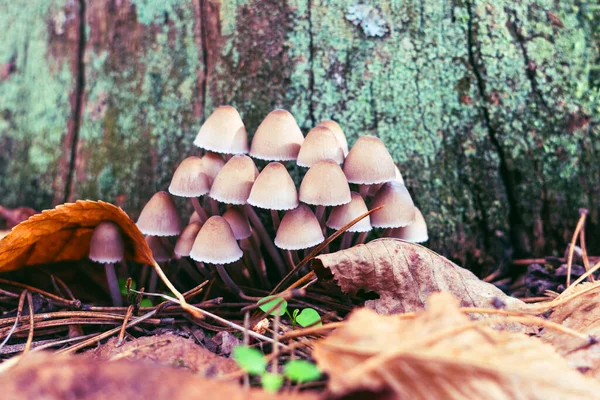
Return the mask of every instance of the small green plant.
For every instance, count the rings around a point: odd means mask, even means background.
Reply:
[[[267,371],[267,361],[262,353],[257,349],[247,346],[238,346],[233,349],[233,358],[241,368],[251,375],[259,376],[263,389],[269,392],[275,392],[279,390],[284,382],[284,377],[298,383],[303,383],[312,381],[317,379],[321,376],[321,372],[317,366],[305,360],[292,360],[286,363],[283,369],[283,374],[276,373]]]
[[[314,326],[321,326],[322,324],[320,316],[318,312],[312,308],[306,308],[301,310],[295,309],[292,314],[289,313],[287,301],[277,296],[267,296],[267,297],[260,299],[257,304],[262,311],[274,316],[278,314],[280,316],[287,314],[292,322],[292,326],[294,329],[297,324],[303,327]]]

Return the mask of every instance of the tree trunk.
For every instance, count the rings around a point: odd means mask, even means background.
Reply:
[[[375,7],[347,0],[111,0],[49,0],[24,7],[12,1],[0,6],[0,60],[0,202],[7,206],[28,205],[39,209],[80,198],[101,199],[119,204],[134,216],[155,191],[165,189],[178,162],[197,151],[191,143],[205,117],[220,103],[237,106],[251,134],[268,112],[277,107],[290,109],[305,132],[322,119],[337,119],[353,144],[359,135],[377,135],[386,142],[430,228],[431,248],[463,264],[493,266],[513,251],[516,256],[539,256],[559,252],[569,239],[581,207],[589,208],[588,241],[592,252],[598,252],[600,188],[599,70],[599,11],[589,1],[492,1],[470,0],[452,2],[391,0],[372,2]]]

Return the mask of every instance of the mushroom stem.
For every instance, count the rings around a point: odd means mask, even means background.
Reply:
[[[115,269],[114,263],[108,263],[104,265],[109,290],[112,300],[113,305],[118,307],[122,307],[122,298]]]
[[[293,270],[295,266],[294,260],[290,250],[284,250],[283,252],[285,261],[287,265],[289,271]]]
[[[273,224],[274,229],[276,232],[279,227],[281,221],[280,219],[278,210],[270,210]]]
[[[231,278],[222,264],[215,264],[218,273],[224,283],[231,292],[239,298],[245,297],[244,293],[239,287]]]
[[[363,244],[365,241],[369,233],[370,232],[361,232],[358,236],[357,240],[356,241],[355,245]]]
[[[370,187],[370,185],[366,184],[360,184],[359,187],[359,192],[363,199],[366,199],[369,193]]]
[[[202,224],[203,223],[208,219],[208,215],[206,211],[200,204],[198,198],[192,196],[191,201],[194,208],[194,209],[199,216],[201,220]]]
[[[240,241],[240,246],[244,251],[246,257],[246,253],[249,259],[246,264],[251,266],[251,268],[254,272],[254,276],[258,277],[261,287],[265,288],[270,286],[267,281],[266,276],[264,265],[264,261],[260,255],[257,251],[251,236],[251,237],[244,239]]]
[[[214,199],[209,197],[209,201],[211,209],[211,214],[214,215],[220,215],[219,213],[219,209],[218,202]]]
[[[211,279],[212,275],[211,273],[206,267],[203,262],[194,261],[195,264],[200,272],[201,273],[205,276],[206,279]]]
[[[391,234],[394,228],[387,228],[383,231],[382,236],[383,237],[391,237]]]
[[[347,231],[345,232],[344,232],[340,246],[340,249],[346,249],[352,246],[352,240],[354,236],[354,233],[352,232]]]
[[[157,273],[155,269],[153,269],[150,274],[150,278],[148,286],[148,292],[151,293],[156,293],[156,291],[158,283],[158,278]]]
[[[253,231],[251,236],[248,238],[251,245],[250,250],[253,261],[253,265],[259,275],[260,283],[266,287],[270,287],[267,277],[266,265],[263,257],[260,251],[260,244],[258,238],[255,236],[257,235],[256,231]]]
[[[190,277],[194,282],[199,283],[203,281],[204,279],[196,269],[192,267],[188,261],[186,261],[179,263],[179,264]]]
[[[315,215],[321,226],[324,226],[324,220],[325,210],[325,206],[323,205],[318,205],[316,209]]]
[[[245,209],[250,220],[252,224],[256,230],[264,246],[276,265],[282,277],[286,276],[286,272],[283,260],[272,240],[268,234],[262,222],[259,217],[254,210],[251,205],[246,205]]]

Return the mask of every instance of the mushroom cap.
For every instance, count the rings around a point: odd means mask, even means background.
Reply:
[[[210,184],[208,176],[204,172],[202,159],[194,155],[183,160],[177,168],[173,175],[170,185],[168,189],[171,194],[182,197],[198,197],[207,194],[210,189]]]
[[[248,152],[248,140],[247,133],[242,120],[237,110],[231,106],[225,105],[217,108],[208,118],[201,127],[193,143],[196,146],[214,152],[229,154],[242,154]]]
[[[117,224],[110,221],[103,221],[95,227],[90,241],[89,258],[93,261],[105,264],[119,262],[124,258],[124,241],[120,229]]]
[[[316,162],[323,159],[331,159],[335,161],[339,164],[342,164],[344,160],[344,152],[338,140],[330,129],[324,126],[318,126],[310,130],[303,142],[297,157],[297,165],[303,167],[310,167]]]
[[[371,214],[371,226],[379,228],[393,228],[402,227],[410,224],[415,221],[415,207],[412,199],[405,185],[395,181],[391,181],[384,184],[375,195],[369,209],[373,209],[384,204],[384,208]]]
[[[216,177],[211,188],[209,195],[212,198],[220,202],[230,204],[241,205],[246,203],[255,180],[258,175],[258,171],[252,159],[245,155],[235,155],[226,163]]]
[[[231,207],[223,214],[223,218],[228,222],[235,236],[236,240],[240,240],[248,238],[252,235],[250,224],[247,217],[240,209]]]
[[[425,242],[429,240],[427,228],[427,225],[422,214],[419,209],[415,207],[415,221],[411,224],[404,227],[395,228],[390,232],[390,237],[398,238],[404,240],[415,243],[421,243]]]
[[[299,191],[299,200],[305,203],[314,205],[337,206],[351,202],[351,197],[349,185],[343,172],[339,165],[334,161],[330,159],[316,161],[305,175],[301,183]]]
[[[232,229],[229,224],[223,217],[217,216],[211,216],[205,223],[200,230],[194,242],[190,255],[191,258],[196,261],[217,264],[226,264],[234,262],[240,259],[244,255],[236,240]]]
[[[169,244],[162,241],[160,237],[154,236],[146,236],[145,240],[152,252],[153,257],[156,262],[163,262],[171,260],[173,257],[173,247]]]
[[[220,154],[212,152],[207,152],[202,158],[204,173],[209,177],[209,183],[211,186],[215,178],[225,164],[225,162],[223,158]]]
[[[323,242],[324,238],[320,224],[316,217],[310,208],[304,204],[300,204],[297,208],[286,212],[277,231],[274,243],[278,248],[289,250],[297,250],[309,248]]]
[[[340,144],[341,147],[344,153],[344,157],[349,153],[349,149],[346,137],[340,125],[336,121],[330,120],[326,120],[319,123],[318,126],[324,126],[331,130]]]
[[[292,114],[285,110],[277,109],[268,114],[259,126],[253,138],[250,150],[250,155],[255,158],[270,161],[282,161],[295,160],[297,156],[304,139],[303,135]]]
[[[368,190],[368,196],[372,196],[382,187],[384,183],[380,183],[382,184],[375,184],[369,185]],[[405,184],[404,180],[402,176],[398,167],[396,165],[395,170],[396,172],[394,181],[396,181],[400,183]]]
[[[395,165],[383,142],[378,138],[371,136],[362,136],[356,142],[349,152],[344,163],[343,170],[347,178],[348,182],[358,184],[376,184],[391,181],[395,179]]]
[[[331,210],[329,217],[326,223],[326,226],[332,229],[338,230],[356,218],[368,211],[368,209],[361,195],[355,192],[351,192],[351,202],[346,204],[335,207]],[[372,230],[370,219],[370,216],[367,216],[351,227],[346,231],[351,232],[367,232]]]
[[[273,210],[289,210],[298,207],[298,193],[294,182],[284,165],[277,162],[271,162],[263,169],[256,179],[253,185],[247,201],[252,206]]]
[[[153,195],[141,212],[137,222],[137,226],[143,234],[155,236],[172,236],[179,235],[182,230],[182,224],[172,197],[167,192],[161,191]]]
[[[197,222],[193,222],[184,228],[175,245],[174,252],[176,258],[185,257],[189,256],[191,250],[196,237],[198,233],[202,226],[202,224]]]

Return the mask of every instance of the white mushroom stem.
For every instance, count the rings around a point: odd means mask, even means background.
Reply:
[[[191,200],[192,206],[193,204],[194,209],[200,218],[202,223],[203,223],[208,219],[208,215],[206,211],[200,204],[198,198],[192,196]]]
[[[325,225],[324,224],[325,206],[323,205],[318,205],[316,209],[315,215],[321,226]]]
[[[246,205],[245,209],[250,220],[250,221],[254,227],[267,251],[273,260],[283,278],[286,274],[285,266],[281,256],[267,232],[259,217],[254,210],[251,205]]]
[[[280,219],[278,210],[270,210],[274,229],[276,232],[279,227],[281,221]]]
[[[283,252],[284,254],[284,258],[287,265],[289,271],[291,271],[294,269],[295,265],[292,254],[292,251],[288,250],[284,250]]]
[[[108,263],[104,265],[109,290],[114,307],[115,306],[121,307],[123,304],[117,277],[115,270],[115,267],[113,263]]]
[[[340,246],[340,249],[346,249],[352,246],[352,240],[354,236],[354,233],[352,232],[347,231],[345,232],[344,232]]]
[[[370,232],[361,232],[358,236],[357,240],[356,241],[355,245],[363,244],[365,241],[369,233]]]

